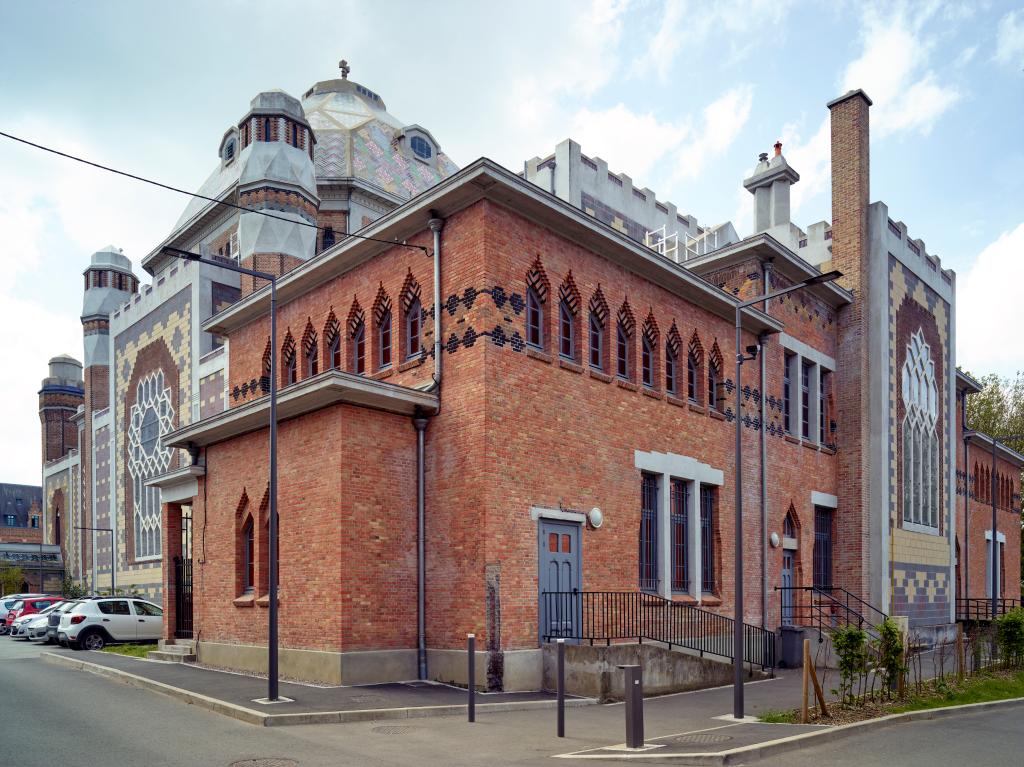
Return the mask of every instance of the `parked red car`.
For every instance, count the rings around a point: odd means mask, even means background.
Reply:
[[[37,613],[53,604],[64,600],[64,598],[59,596],[42,596],[38,597],[29,597],[17,603],[10,609],[6,618],[5,625],[9,628],[15,619],[22,616]]]

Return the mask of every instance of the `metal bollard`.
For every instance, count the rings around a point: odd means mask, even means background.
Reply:
[[[628,748],[642,748],[644,743],[643,697],[642,684],[642,667],[638,665],[623,665],[618,667],[624,670],[624,695],[626,726],[626,744]]]
[[[565,641],[563,637],[557,640],[557,737],[565,737]]]
[[[467,634],[468,646],[468,721],[471,723],[475,722],[475,642],[476,644],[475,634]]]

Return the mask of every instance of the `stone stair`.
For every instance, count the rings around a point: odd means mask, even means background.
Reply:
[[[147,658],[155,660],[182,663],[194,662],[196,660],[195,645],[195,640],[177,639],[170,643],[164,640],[160,640],[158,644],[159,649],[148,653]]]

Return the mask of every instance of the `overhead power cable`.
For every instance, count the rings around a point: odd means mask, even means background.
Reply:
[[[227,201],[218,199],[182,189],[154,180],[111,167],[80,157],[1,131],[0,136],[76,162],[164,189],[248,213],[255,213],[271,218],[316,229],[325,232],[327,228],[303,221],[298,221],[263,210],[256,210]],[[355,238],[395,246],[417,249],[429,256],[430,252],[427,247],[351,233],[346,233],[340,239]]]

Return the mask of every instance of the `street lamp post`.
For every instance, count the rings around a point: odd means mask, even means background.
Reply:
[[[207,259],[200,255],[166,245],[163,250],[170,255],[182,259],[206,264],[267,281],[270,285],[270,363],[269,464],[269,517],[268,542],[269,554],[268,659],[268,700],[273,702],[279,699],[278,646],[278,544],[277,483],[277,389],[276,298],[276,275],[245,268],[232,261]]]
[[[742,400],[741,370],[743,362],[755,360],[759,346],[748,346],[745,355],[741,350],[741,329],[742,311],[754,305],[812,285],[833,281],[842,275],[836,270],[827,273],[816,275],[801,282],[739,303],[735,310],[735,341],[736,357],[735,380],[735,479],[734,581],[735,579],[733,652],[734,690],[734,719],[744,718],[744,694],[743,671],[744,646],[743,591],[742,440],[741,406]]]
[[[114,530],[110,528],[79,526],[74,529],[99,532],[108,532],[112,535],[111,542],[111,597],[116,593],[116,558],[117,560],[116,540],[114,536]],[[95,563],[96,555],[94,546],[93,551],[93,560],[95,569]]]

